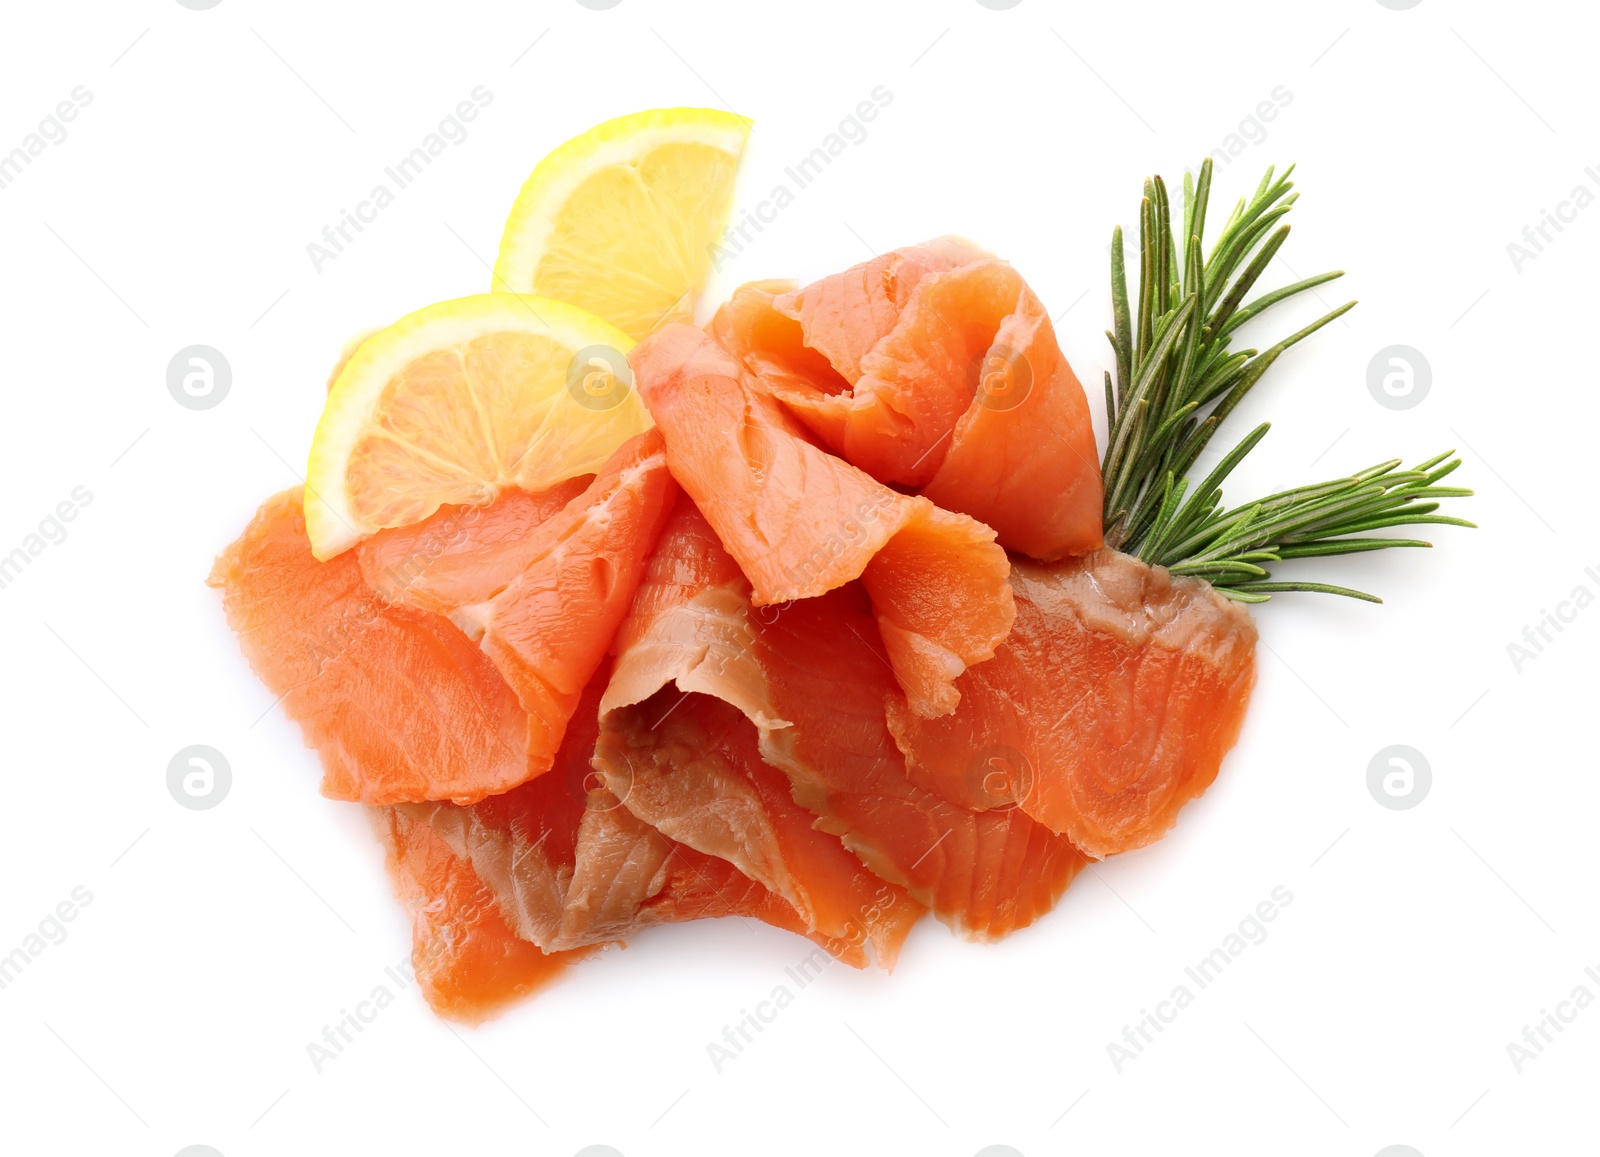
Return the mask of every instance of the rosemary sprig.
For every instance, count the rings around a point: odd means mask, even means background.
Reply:
[[[1353,307],[1353,300],[1262,352],[1252,349],[1230,352],[1230,341],[1237,328],[1283,300],[1343,275],[1341,271],[1326,273],[1265,294],[1244,305],[1245,297],[1289,235],[1289,225],[1279,223],[1297,198],[1287,170],[1275,178],[1270,167],[1251,199],[1239,201],[1207,257],[1201,250],[1213,174],[1210,158],[1202,164],[1198,180],[1185,175],[1180,243],[1175,244],[1166,185],[1159,176],[1147,180],[1140,215],[1140,265],[1137,312],[1130,310],[1121,229],[1114,231],[1112,250],[1113,332],[1108,332],[1118,364],[1115,390],[1108,372],[1105,385],[1109,435],[1102,471],[1106,486],[1104,521],[1107,544],[1134,554],[1151,530],[1162,503],[1162,480],[1169,475],[1180,479],[1205,448],[1217,428],[1282,352]]]
[[[1405,471],[1397,458],[1344,478],[1285,491],[1239,507],[1223,508],[1220,485],[1271,428],[1265,422],[1249,434],[1191,491],[1186,475],[1223,421],[1282,353],[1354,306],[1352,300],[1264,350],[1228,350],[1236,329],[1283,300],[1343,275],[1332,271],[1271,291],[1245,304],[1243,300],[1285,240],[1290,228],[1280,222],[1296,200],[1288,169],[1275,178],[1270,167],[1251,198],[1239,202],[1206,258],[1202,246],[1213,166],[1207,159],[1197,180],[1185,175],[1181,246],[1175,246],[1166,188],[1160,176],[1146,180],[1140,218],[1140,269],[1137,312],[1130,310],[1121,229],[1114,231],[1112,250],[1113,331],[1108,333],[1116,358],[1116,382],[1104,375],[1109,434],[1102,472],[1105,486],[1104,526],[1107,544],[1178,574],[1203,578],[1227,598],[1264,603],[1274,592],[1305,591],[1337,594],[1377,602],[1366,592],[1322,583],[1273,581],[1265,564],[1294,559],[1432,544],[1416,539],[1367,536],[1364,531],[1415,524],[1475,525],[1459,518],[1436,514],[1441,498],[1470,496],[1472,491],[1438,484],[1462,464],[1449,451]]]
[[[1162,509],[1139,557],[1177,573],[1203,578],[1225,596],[1247,602],[1263,602],[1274,592],[1305,591],[1339,594],[1375,602],[1382,601],[1365,592],[1320,583],[1272,581],[1266,563],[1400,547],[1428,547],[1432,544],[1416,539],[1367,536],[1363,532],[1401,525],[1438,524],[1472,527],[1474,523],[1437,513],[1439,499],[1471,496],[1469,489],[1438,485],[1462,463],[1448,451],[1405,471],[1398,459],[1379,464],[1349,477],[1289,490],[1240,507],[1223,509],[1219,483],[1244,455],[1237,450],[1184,501],[1186,482],[1166,480]],[[1269,428],[1263,423],[1241,445],[1247,451]]]

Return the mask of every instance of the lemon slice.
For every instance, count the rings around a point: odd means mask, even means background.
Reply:
[[[534,296],[488,294],[437,303],[409,315],[365,340],[337,373],[310,450],[305,498],[306,528],[317,559],[331,558],[378,530],[417,523],[445,504],[483,504],[511,485],[535,492],[581,474],[595,473],[620,444],[653,424],[634,390],[625,355],[634,341],[611,325],[573,305]]]
[[[679,108],[646,111],[607,121],[555,149],[532,171],[508,217],[494,273],[494,290],[541,295],[575,303],[641,340],[702,284],[730,213],[735,172],[752,123],[746,118],[719,110]]]

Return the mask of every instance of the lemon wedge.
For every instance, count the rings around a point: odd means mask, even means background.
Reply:
[[[538,295],[575,303],[639,340],[665,319],[682,315],[705,277],[729,216],[736,169],[752,123],[746,118],[717,109],[678,108],[650,110],[606,121],[555,149],[533,170],[510,212],[494,271],[494,290]]]
[[[625,333],[573,304],[529,295],[488,294],[441,302],[412,313],[363,341],[336,374],[310,450],[304,513],[313,552],[319,560],[333,557],[380,529],[415,524],[446,504],[483,504],[511,485],[535,492],[576,476],[597,472],[616,447],[653,424],[634,390],[625,355],[634,343]]]

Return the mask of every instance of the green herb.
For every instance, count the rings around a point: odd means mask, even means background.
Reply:
[[[1204,579],[1230,598],[1257,603],[1280,591],[1315,591],[1380,601],[1362,592],[1315,582],[1274,582],[1264,565],[1289,559],[1431,544],[1413,539],[1362,537],[1361,532],[1392,526],[1432,523],[1472,526],[1468,521],[1434,514],[1440,498],[1469,496],[1472,491],[1436,485],[1461,464],[1447,452],[1407,472],[1396,459],[1342,479],[1289,490],[1237,508],[1222,507],[1220,484],[1270,429],[1263,423],[1247,437],[1190,493],[1186,476],[1223,421],[1283,352],[1355,306],[1351,300],[1263,351],[1228,348],[1237,329],[1281,301],[1342,276],[1340,271],[1326,273],[1244,300],[1291,232],[1281,221],[1296,200],[1289,168],[1275,178],[1270,167],[1251,198],[1239,202],[1207,256],[1202,245],[1213,172],[1208,158],[1196,178],[1185,175],[1180,244],[1176,244],[1166,186],[1159,176],[1146,180],[1141,212],[1137,311],[1130,309],[1121,228],[1112,237],[1112,283],[1116,377],[1104,375],[1109,436],[1102,471],[1105,487],[1104,525],[1107,544],[1151,563]]]

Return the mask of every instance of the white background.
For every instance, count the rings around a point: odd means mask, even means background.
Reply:
[[[1427,1155],[1593,1152],[1600,1007],[1587,1010],[1518,1074],[1505,1047],[1600,965],[1596,903],[1594,706],[1600,609],[1587,609],[1518,673],[1506,646],[1580,584],[1600,595],[1593,485],[1595,269],[1600,208],[1588,208],[1518,273],[1505,247],[1580,184],[1600,192],[1592,58],[1596,29],[1573,4],[1205,3],[981,6],[976,2],[769,4],[625,0],[608,12],[560,2],[340,5],[230,0],[198,13],[169,0],[8,7],[0,82],[0,151],[8,151],[79,84],[93,102],[0,196],[0,307],[5,343],[0,554],[80,485],[94,500],[0,597],[7,758],[0,955],[81,884],[94,899],[0,996],[0,1147],[9,1152],[168,1154],[204,1142],[225,1155],[475,1152],[569,1155],[596,1143],[637,1154],[1070,1152],[1370,1154],[1402,1142]],[[930,921],[916,929],[893,977],[831,969],[719,1074],[705,1049],[810,949],[799,939],[734,920],[654,931],[477,1031],[439,1023],[411,989],[319,1075],[305,1048],[408,954],[410,937],[361,814],[317,796],[315,760],[244,665],[204,575],[264,497],[297,481],[332,364],[346,338],[433,300],[484,291],[504,216],[521,181],[546,150],[603,118],[653,105],[726,105],[756,120],[738,200],[750,208],[879,84],[893,103],[712,285],[711,302],[745,279],[822,275],[899,244],[960,231],[1015,261],[1057,315],[1064,349],[1094,391],[1107,364],[1107,244],[1113,223],[1132,224],[1144,175],[1180,176],[1282,85],[1292,96],[1260,140],[1218,171],[1219,203],[1250,190],[1268,162],[1297,161],[1304,198],[1274,283],[1335,266],[1350,272],[1321,296],[1362,305],[1280,363],[1235,422],[1277,424],[1229,489],[1235,495],[1457,446],[1481,531],[1439,530],[1434,551],[1336,561],[1322,570],[1382,593],[1385,606],[1289,595],[1259,611],[1261,680],[1239,748],[1166,841],[1083,874],[1051,917],[997,946],[966,945]],[[305,248],[479,84],[494,95],[469,132],[320,273]],[[1294,901],[1227,972],[1119,1074],[1106,1048],[1280,884]],[[214,811],[180,809],[164,785],[170,756],[196,742],[226,753],[235,782]],[[234,385],[215,410],[183,410],[165,389],[167,361],[194,342],[225,353]],[[1365,785],[1372,754],[1398,742],[1426,753],[1434,783],[1415,809],[1380,808]],[[1395,342],[1423,352],[1434,380],[1422,404],[1394,412],[1367,392],[1368,361]],[[1276,335],[1322,308],[1309,299],[1262,328]]]

